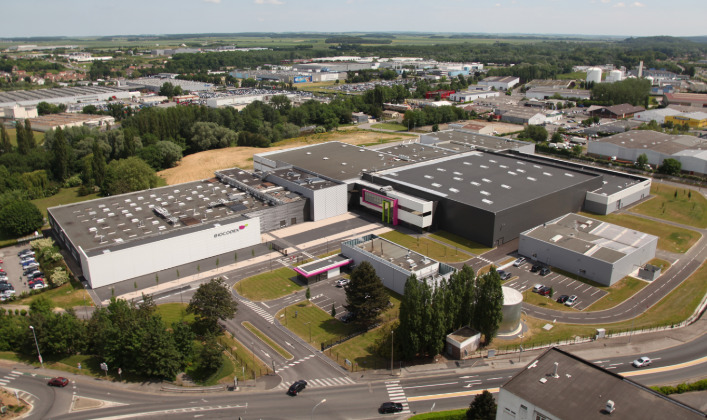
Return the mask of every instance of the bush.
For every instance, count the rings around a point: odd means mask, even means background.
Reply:
[[[67,188],[71,188],[76,187],[82,185],[82,182],[79,174],[72,176],[64,181],[62,187]]]
[[[10,236],[17,237],[31,233],[41,228],[43,224],[43,216],[38,207],[29,201],[17,201],[5,204],[0,211],[0,228]]]

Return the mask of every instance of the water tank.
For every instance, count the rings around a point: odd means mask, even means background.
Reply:
[[[503,317],[501,324],[498,331],[498,335],[505,335],[514,334],[520,331],[521,310],[521,306],[523,298],[521,293],[518,291],[509,287],[502,286],[503,298],[503,307],[502,311]]]
[[[588,82],[601,83],[602,69],[594,67],[595,68],[590,68],[587,72],[587,76],[586,81]]]
[[[613,82],[617,82],[622,80],[623,79],[623,75],[621,71],[617,70],[612,70],[607,77],[607,81]]]

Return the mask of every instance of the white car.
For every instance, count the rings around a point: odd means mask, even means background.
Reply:
[[[573,306],[576,302],[578,298],[576,295],[572,295],[563,303],[567,306]]]
[[[637,368],[648,366],[649,366],[652,362],[650,358],[644,356],[637,359],[632,362],[632,365]]]
[[[337,288],[338,287],[342,287],[346,285],[350,282],[350,280],[346,278],[341,278],[343,279],[339,279],[336,283]]]
[[[538,292],[545,287],[544,285],[540,284],[535,284],[533,288],[533,292]]]
[[[522,257],[519,257],[519,258],[515,260],[513,264],[515,267],[519,267],[525,263],[526,262],[526,258]]]
[[[31,287],[32,290],[37,290],[45,288],[46,286],[45,284],[41,282],[34,283]]]

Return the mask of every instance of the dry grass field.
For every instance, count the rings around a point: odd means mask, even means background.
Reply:
[[[248,147],[232,147],[201,152],[184,157],[178,166],[164,170],[158,173],[170,185],[210,178],[216,170],[237,167],[244,169],[253,169],[253,155],[260,152],[279,150],[311,144],[333,141],[338,141],[358,145],[370,144],[394,141],[406,138],[400,134],[376,132],[350,129],[348,130],[317,134],[282,141],[267,149]]]

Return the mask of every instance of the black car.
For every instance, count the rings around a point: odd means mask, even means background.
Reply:
[[[556,301],[559,303],[565,303],[569,297],[568,295],[562,295],[558,297]]]
[[[347,323],[352,322],[355,318],[355,314],[352,312],[347,312],[347,313],[343,315],[340,319],[343,323]]]
[[[14,290],[14,287],[10,284],[4,283],[0,283],[0,293],[1,291],[10,290]]]
[[[541,270],[542,268],[542,266],[538,264],[534,264],[536,265],[533,265],[530,271],[533,272],[537,272]]]
[[[551,273],[551,270],[549,268],[545,267],[541,269],[539,273],[541,276],[545,276]]]
[[[401,403],[391,402],[385,402],[380,406],[378,411],[382,414],[391,413],[397,413],[402,411],[403,407]]]
[[[298,380],[291,385],[287,393],[290,395],[295,396],[300,392],[306,388],[307,382],[304,380]]]

